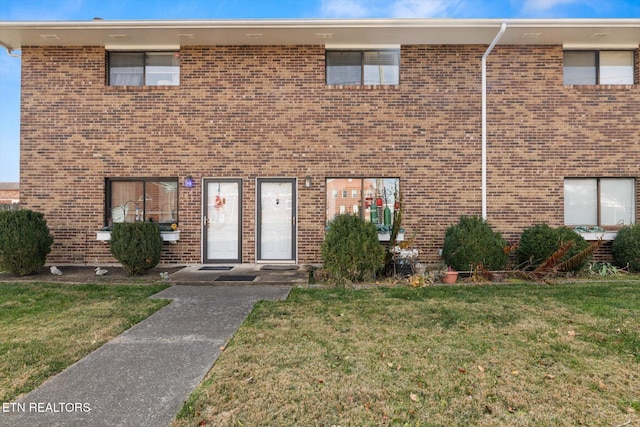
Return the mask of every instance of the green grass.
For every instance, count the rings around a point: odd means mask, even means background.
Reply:
[[[188,400],[173,426],[220,425],[420,425],[439,426],[462,425],[497,425],[558,426],[640,424],[640,281],[621,281],[549,285],[529,284],[474,286],[442,286],[418,289],[401,287],[360,290],[340,289],[296,289],[285,302],[263,302],[258,304],[201,385]]]
[[[168,286],[164,285],[143,286],[75,285],[27,283],[22,284],[0,283],[0,382],[0,402],[9,402],[38,386],[48,378],[54,375],[167,304],[165,300],[151,300],[147,298]]]

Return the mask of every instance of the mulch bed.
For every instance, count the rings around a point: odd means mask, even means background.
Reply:
[[[0,282],[12,282],[16,283],[41,282],[82,284],[153,284],[163,282],[160,273],[168,273],[169,275],[184,268],[183,266],[161,267],[157,267],[149,270],[146,274],[132,277],[127,275],[122,267],[101,267],[109,271],[104,276],[97,276],[95,272],[95,267],[85,266],[59,266],[58,268],[62,271],[63,275],[55,275],[50,272],[50,268],[46,266],[37,273],[27,276],[15,276],[4,272],[0,272]]]

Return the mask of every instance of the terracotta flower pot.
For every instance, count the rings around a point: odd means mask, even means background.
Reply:
[[[447,271],[442,279],[444,283],[448,284],[452,284],[456,283],[458,275],[458,271]]]

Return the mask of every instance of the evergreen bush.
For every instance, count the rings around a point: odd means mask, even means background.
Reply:
[[[321,247],[324,268],[328,271],[334,281],[339,284],[373,279],[376,272],[384,266],[385,251],[378,239],[376,226],[372,223],[363,221],[359,216],[351,215],[338,215],[330,223]]]
[[[111,254],[120,262],[128,275],[133,276],[146,272],[159,264],[163,242],[158,223],[147,222],[127,223],[122,222],[114,224],[111,234],[110,249]]]
[[[50,252],[53,242],[53,238],[50,234],[47,224],[42,213],[26,210],[0,211],[0,269],[18,276],[25,276],[39,271],[45,265],[46,257]]]
[[[518,265],[525,266],[532,270],[539,266],[560,249],[562,245],[572,241],[574,242],[565,255],[558,260],[558,262],[566,261],[589,247],[589,243],[585,241],[583,237],[573,230],[566,227],[553,228],[546,224],[536,224],[524,230],[521,236],[519,246],[516,252],[516,257]],[[592,256],[588,256],[574,266],[571,271],[581,271],[587,265]]]
[[[515,253],[518,266],[526,267],[526,269],[534,269],[551,256],[559,248],[554,229],[547,224],[542,223],[534,225],[525,229],[520,238],[519,246]]]
[[[459,271],[466,271],[476,268],[480,265],[489,270],[502,270],[506,266],[508,257],[504,250],[507,243],[501,236],[500,232],[494,232],[485,220],[476,216],[466,216],[462,215],[457,225],[452,225],[446,230],[442,256],[446,264]]]
[[[629,266],[629,271],[634,272],[640,272],[640,225],[636,224],[631,226],[625,227],[619,230],[616,237],[613,242],[612,253],[615,263],[619,266],[624,267]]]

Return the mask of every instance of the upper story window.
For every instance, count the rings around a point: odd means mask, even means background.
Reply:
[[[635,179],[631,178],[565,178],[564,183],[564,209],[565,225],[599,226],[603,227],[635,224],[635,205],[636,196]]]
[[[108,55],[109,81],[109,86],[154,86],[179,85],[180,76],[179,57],[179,52],[129,52],[111,51]]]
[[[608,51],[587,50],[583,51],[564,51],[564,85],[621,85],[634,84],[634,51],[627,50],[621,51]]]
[[[399,85],[399,73],[400,51],[396,49],[392,50],[326,50],[326,81],[327,85]]]
[[[105,225],[121,222],[140,222],[145,221],[158,223],[162,225],[170,225],[178,222],[178,178],[111,178],[106,180],[105,193],[106,208],[105,213]]]

